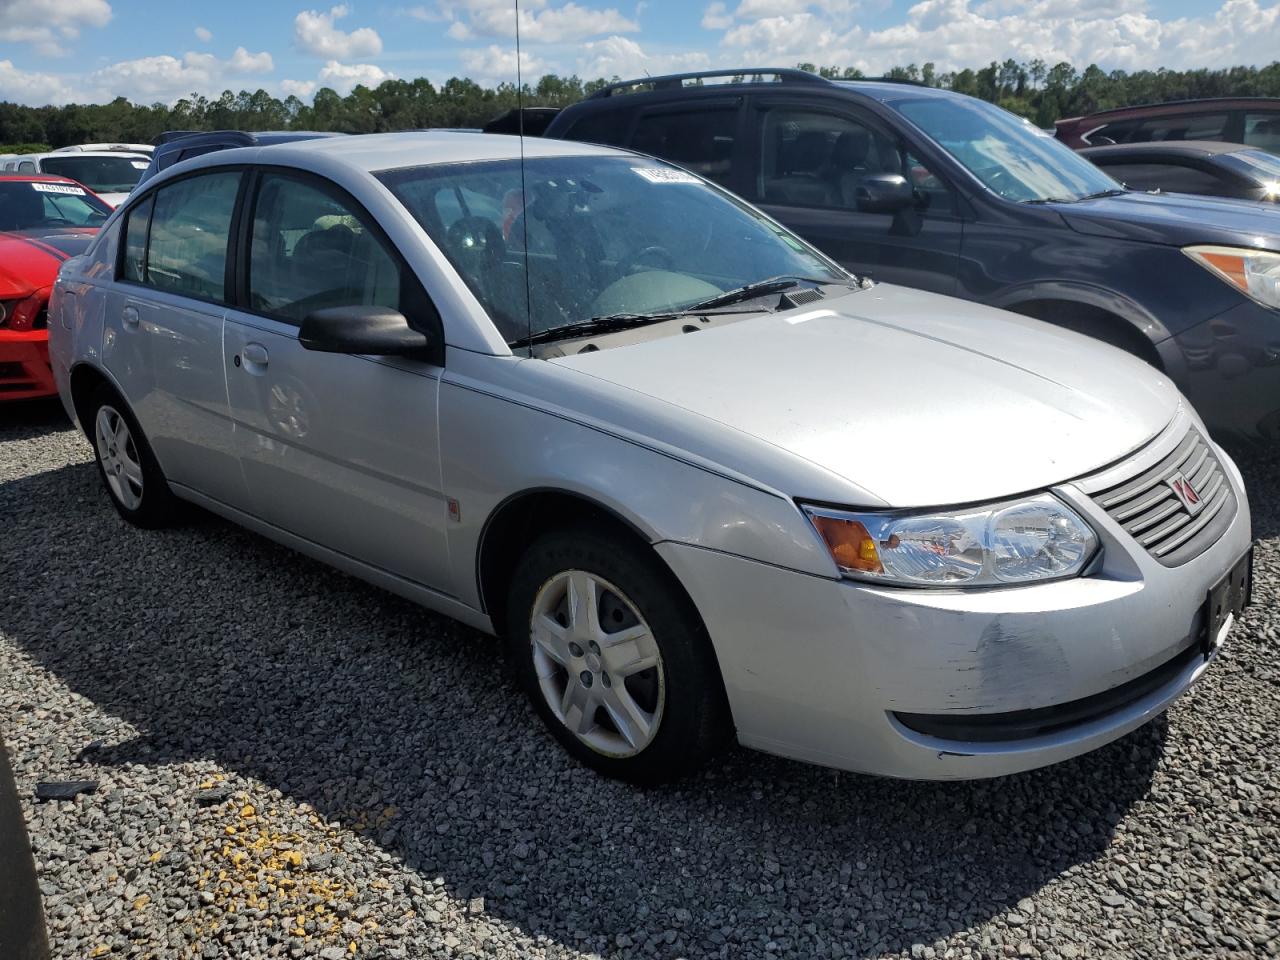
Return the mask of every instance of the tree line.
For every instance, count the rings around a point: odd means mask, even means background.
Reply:
[[[0,152],[28,151],[88,142],[151,142],[164,131],[227,129],[260,130],[290,129],[366,133],[434,127],[477,127],[522,102],[526,105],[566,106],[611,81],[547,75],[521,89],[506,82],[490,89],[464,78],[453,78],[438,86],[423,78],[412,80],[387,79],[375,87],[357,86],[344,97],[330,88],[319,89],[310,105],[295,96],[279,99],[262,90],[223,93],[214,99],[195,94],[172,103],[136,104],[121,96],[108,103],[34,107],[0,101],[0,146]],[[933,63],[892,68],[885,76],[948,89],[994,102],[1047,128],[1057,119],[1129,104],[1227,96],[1280,96],[1280,60],[1263,67],[1240,66],[1216,70],[1105,71],[1093,64],[1079,72],[1071,63],[1019,62],[1011,59],[979,68],[940,73]],[[797,66],[829,78],[856,79],[864,75],[857,69],[804,63]]]

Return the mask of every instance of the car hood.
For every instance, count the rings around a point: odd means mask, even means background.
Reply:
[[[21,297],[53,284],[62,263],[85,252],[96,233],[96,229],[36,228],[22,231],[0,231],[0,299]]]
[[[1166,376],[1122,351],[1027,318],[956,299],[882,284],[828,301],[825,306],[764,315],[703,330],[557,358],[549,361],[683,409],[798,457],[890,505],[902,507],[944,505],[986,500],[1044,488],[1093,471],[1144,445],[1173,419],[1181,398]],[[815,496],[815,490],[786,489],[788,496]],[[715,459],[715,450],[698,450],[699,457]]]
[[[1280,250],[1280,208],[1247,200],[1221,199],[1186,195],[1131,192],[1125,194],[1055,206],[1070,227],[1079,233],[1179,246],[1201,243],[1210,243]]]

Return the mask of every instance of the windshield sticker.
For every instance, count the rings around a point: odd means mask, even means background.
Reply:
[[[86,196],[86,191],[81,187],[64,184],[37,182],[32,182],[31,186],[37,191],[41,192],[77,196]]]
[[[685,171],[671,168],[638,168],[632,167],[632,171],[652,183],[678,183],[697,184],[701,182],[696,176]]]
[[[139,170],[145,170],[149,165],[148,161],[138,160],[133,160],[131,163],[132,167]]]

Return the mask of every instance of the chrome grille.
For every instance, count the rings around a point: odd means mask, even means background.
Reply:
[[[1094,500],[1161,564],[1172,567],[1187,562],[1208,549],[1225,531],[1236,511],[1236,499],[1223,469],[1206,439],[1192,427],[1173,452],[1153,467],[1108,489],[1093,494]],[[1194,514],[1175,491],[1172,482],[1180,476],[1187,482],[1201,506]]]

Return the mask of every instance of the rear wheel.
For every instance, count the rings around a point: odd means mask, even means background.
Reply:
[[[582,529],[547,535],[533,545],[519,563],[510,591],[508,636],[516,669],[533,705],[554,736],[579,760],[609,776],[646,785],[679,778],[702,764],[724,740],[728,727],[728,713],[717,665],[698,616],[671,576],[647,549]]]
[[[153,528],[167,525],[175,518],[177,503],[133,414],[112,388],[104,384],[95,393],[91,402],[91,432],[99,474],[113,504],[124,519],[140,527]]]

